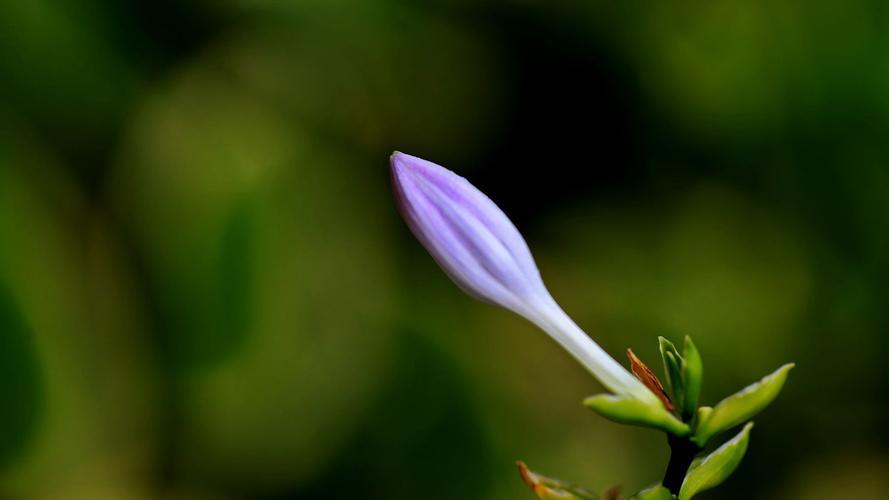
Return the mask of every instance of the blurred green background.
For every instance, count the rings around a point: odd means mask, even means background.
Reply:
[[[727,484],[701,499],[879,499],[889,490],[889,112],[889,10],[884,2],[650,1],[205,1],[28,0],[0,2],[0,499],[222,499],[529,499],[513,461],[599,490],[618,484],[628,493],[660,478],[668,456],[663,436],[613,424],[580,407],[580,400],[602,388],[541,332],[511,314],[470,300],[448,281],[399,220],[390,198],[387,157],[394,148],[426,158],[463,173],[502,206],[525,234],[556,300],[617,358],[629,346],[656,367],[657,336],[693,336],[706,362],[703,403],[711,404],[789,360],[799,363],[781,397],[757,419],[748,456]]]

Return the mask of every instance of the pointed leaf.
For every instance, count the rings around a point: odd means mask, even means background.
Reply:
[[[702,447],[714,436],[746,421],[758,413],[774,400],[782,388],[789,372],[795,365],[791,363],[785,365],[766,377],[718,403],[713,409],[702,416],[699,411],[699,418],[693,439],[695,443]]]
[[[665,369],[668,370],[668,380],[671,386],[670,397],[676,402],[676,406],[680,408],[684,407],[684,401],[685,397],[683,384],[681,376],[681,358],[677,358],[672,352],[666,352],[664,357],[665,363]]]
[[[697,408],[702,384],[703,368],[702,360],[698,351],[688,335],[685,338],[683,358],[681,370],[681,376],[684,388],[684,393],[682,411],[683,416],[686,417],[693,415]]]
[[[686,475],[680,490],[679,500],[689,500],[699,492],[712,488],[720,484],[731,475],[740,463],[746,452],[753,423],[749,422],[740,433],[700,461],[693,463]]]
[[[630,500],[674,500],[676,497],[671,494],[668,489],[660,485],[656,485],[639,492],[630,498]]]
[[[517,464],[522,479],[537,496],[541,500],[597,500],[599,497],[590,491],[568,484],[559,480],[540,475],[530,470],[523,462],[519,461]]]
[[[663,337],[658,337],[659,343],[659,347],[662,358],[667,387],[670,397],[677,406],[683,408],[684,391],[681,376],[681,370],[682,358],[675,347],[670,341]]]
[[[643,426],[663,430],[679,436],[687,436],[690,432],[690,428],[665,409],[661,404],[652,405],[630,398],[608,394],[601,394],[585,399],[583,404],[608,419],[620,423]]]

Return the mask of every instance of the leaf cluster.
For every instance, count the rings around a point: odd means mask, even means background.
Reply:
[[[678,491],[672,491],[659,483],[632,496],[630,500],[691,500],[696,494],[722,484],[736,469],[747,451],[753,423],[750,419],[767,407],[779,394],[794,363],[788,363],[756,382],[725,398],[713,406],[700,406],[700,396],[703,379],[703,362],[700,354],[690,337],[686,336],[681,353],[672,342],[663,337],[658,339],[665,380],[663,385],[648,367],[629,350],[633,373],[662,400],[658,405],[647,404],[628,397],[608,394],[595,395],[584,400],[584,405],[608,419],[622,424],[635,425],[661,430],[699,451],[688,467]],[[535,490],[540,499],[578,499],[599,498],[586,491],[557,487],[562,483],[546,477],[544,482],[537,482],[546,489]],[[703,453],[714,437],[742,425],[742,429],[733,437],[711,452]],[[543,477],[528,471],[534,477]],[[541,496],[541,491],[550,496]]]

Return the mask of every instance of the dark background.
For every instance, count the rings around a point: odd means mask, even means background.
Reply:
[[[656,336],[693,336],[705,361],[704,404],[715,402],[790,360],[798,363],[782,396],[756,420],[748,456],[728,483],[701,499],[881,499],[889,485],[887,354],[889,350],[889,14],[883,2],[712,2],[358,1],[197,1],[32,0],[0,3],[0,465],[0,496],[12,499],[531,499],[515,472],[514,460],[597,490],[620,484],[628,494],[660,478],[668,453],[661,434],[611,424],[581,407],[581,399],[602,390],[574,361],[531,325],[503,311],[470,300],[446,279],[400,221],[391,201],[386,158],[396,149],[440,163],[467,177],[501,206],[523,231],[554,296],[588,333],[618,358],[627,346],[657,367]]]

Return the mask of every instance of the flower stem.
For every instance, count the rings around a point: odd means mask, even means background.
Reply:
[[[682,484],[689,467],[696,456],[701,450],[696,444],[686,437],[678,437],[668,433],[668,441],[671,451],[671,455],[662,483],[672,494],[678,496]]]

